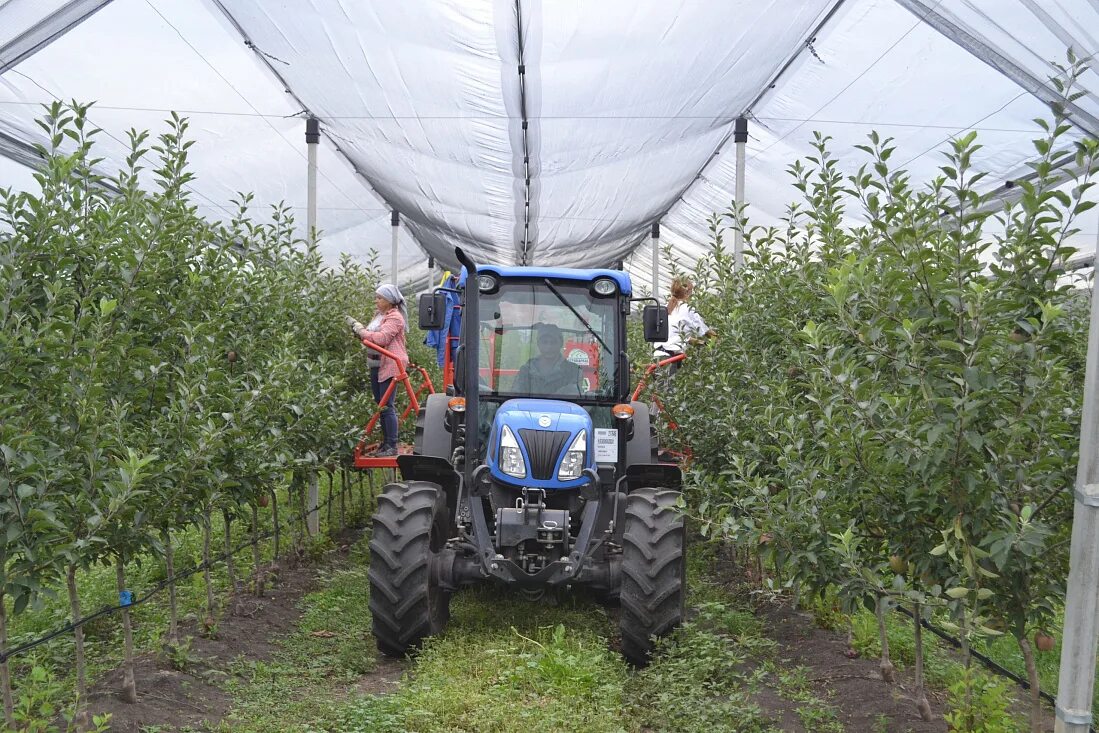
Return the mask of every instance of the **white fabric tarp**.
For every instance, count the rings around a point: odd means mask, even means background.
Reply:
[[[285,202],[304,231],[306,216],[306,164],[305,123],[287,95],[255,60],[253,53],[203,4],[115,0],[74,30],[0,76],[0,131],[33,142],[43,142],[33,120],[52,99],[97,101],[89,116],[100,132],[97,154],[107,158],[100,167],[108,174],[120,166],[126,153],[126,131],[133,128],[162,134],[171,109],[190,119],[189,137],[197,142],[189,153],[196,179],[190,188],[193,201],[212,221],[229,217],[236,211],[233,201],[243,191],[255,195],[250,210],[255,218],[264,219],[274,204]],[[318,227],[322,230],[321,251],[332,265],[342,252],[367,262],[375,249],[384,272],[390,273],[391,231],[389,209],[362,182],[326,139],[318,148]],[[401,284],[426,282],[427,270],[424,255],[403,224],[400,228]],[[0,185],[22,187],[33,184],[29,176],[13,173],[10,179],[0,167]],[[5,6],[0,6],[0,27],[4,27]],[[94,61],[88,64],[89,48],[94,48]]]
[[[611,0],[414,0],[368,3],[310,0],[292,4],[246,0],[0,0],[0,68],[19,57],[0,77],[0,156],[41,139],[32,121],[40,104],[56,97],[97,102],[91,119],[104,130],[105,169],[119,164],[128,128],[161,130],[169,109],[191,119],[195,200],[211,218],[226,216],[237,191],[254,191],[257,211],[284,200],[305,225],[305,110],[321,119],[319,214],[323,252],[333,262],[342,251],[389,266],[391,207],[401,212],[401,276],[423,282],[428,253],[452,267],[455,244],[490,262],[602,267],[622,260],[647,285],[650,281],[649,227],[656,220],[681,266],[688,267],[706,249],[709,214],[728,209],[736,193],[732,120],[744,113],[750,120],[746,192],[753,223],[775,223],[796,195],[786,170],[792,160],[809,155],[812,131],[828,134],[846,172],[864,160],[854,149],[872,128],[896,140],[894,159],[920,181],[931,177],[942,160],[936,151],[953,135],[974,128],[985,146],[976,163],[996,188],[1022,172],[1033,155],[1034,117],[1048,117],[1049,78],[1070,47],[1086,59],[1098,51],[1099,7],[1093,0],[814,0],[787,1]],[[1089,70],[1073,118],[1086,130],[1099,115],[1099,75]],[[0,163],[0,185],[34,186],[27,174]],[[1090,252],[1099,225],[1088,219],[1076,245]]]

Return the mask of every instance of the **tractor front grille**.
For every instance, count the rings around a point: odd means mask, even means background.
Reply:
[[[531,464],[530,471],[532,478],[540,480],[554,479],[554,470],[560,458],[566,442],[571,434],[566,431],[552,431],[529,429],[520,429],[519,433],[524,444]]]

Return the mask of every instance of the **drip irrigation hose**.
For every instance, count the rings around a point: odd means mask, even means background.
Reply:
[[[231,550],[211,558],[209,563],[203,563],[161,581],[140,597],[136,597],[127,605],[106,606],[76,621],[68,623],[42,636],[4,651],[0,651],[0,664],[34,649],[97,619],[140,605],[151,599],[174,583],[185,579],[214,566],[227,558],[274,536],[274,527],[251,540],[241,544]],[[311,512],[296,514],[279,523],[279,529],[288,528]],[[316,507],[317,511],[331,505],[337,496],[331,494],[326,501]]]
[[[1025,690],[1031,689],[1029,681],[1004,667],[982,653],[971,648],[969,654],[980,662],[988,669],[998,675],[1013,681]],[[961,640],[921,618],[920,623],[922,627],[957,649],[963,648]],[[1052,705],[1056,705],[1056,698],[1047,692],[1040,690],[1039,697]],[[896,609],[910,618],[914,616],[911,610],[897,604]],[[1090,733],[1096,733],[1095,726],[1089,726]]]

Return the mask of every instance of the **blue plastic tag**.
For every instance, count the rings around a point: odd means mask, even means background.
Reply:
[[[127,590],[123,590],[119,592],[119,605],[123,607],[127,606],[132,605],[133,601],[133,596],[132,591]]]

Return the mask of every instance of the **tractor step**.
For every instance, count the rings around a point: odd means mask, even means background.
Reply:
[[[360,469],[397,468],[397,455],[409,455],[413,453],[413,446],[406,444],[398,444],[398,454],[389,456],[372,456],[371,453],[378,449],[379,443],[366,446],[356,446],[353,453],[353,466]]]

